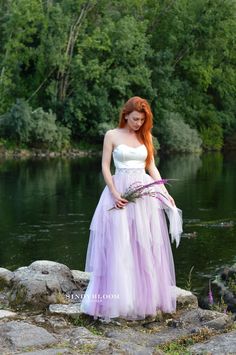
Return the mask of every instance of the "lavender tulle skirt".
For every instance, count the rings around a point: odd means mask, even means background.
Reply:
[[[81,304],[81,311],[96,317],[108,319],[119,317],[130,320],[143,319],[149,315],[156,315],[157,311],[174,312],[176,308],[175,279],[174,265],[165,211],[169,217],[170,208],[154,197],[146,196],[136,200],[136,203],[128,203],[124,209],[108,210],[114,206],[114,201],[109,190],[106,186],[102,193],[90,226],[90,237],[87,251],[85,271],[91,272],[91,278]],[[133,183],[138,181],[144,185],[154,180],[142,169],[118,169],[113,177],[114,183],[118,191],[122,193]],[[181,229],[181,211],[175,208],[177,215],[178,233]],[[154,190],[159,190],[161,186],[157,185]]]

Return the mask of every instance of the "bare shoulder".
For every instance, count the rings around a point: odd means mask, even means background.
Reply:
[[[112,129],[108,130],[105,134],[105,138],[106,136],[107,138],[112,137],[114,133],[113,134],[114,129]]]
[[[116,128],[114,129],[108,130],[105,134],[104,138],[105,140],[110,142],[113,143],[116,138],[118,133],[118,129]]]
[[[116,129],[111,129],[106,132],[105,135],[111,137],[117,135],[118,131],[119,133],[119,128],[114,128]]]

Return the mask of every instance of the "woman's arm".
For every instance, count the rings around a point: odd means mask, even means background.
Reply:
[[[154,158],[152,158],[152,160],[148,167],[147,166],[147,170],[149,174],[154,180],[158,180],[162,179],[160,174],[155,164]],[[169,195],[168,191],[165,186],[164,184],[160,185],[161,188],[163,193],[169,200],[172,204],[174,206],[175,206],[175,202],[173,198]]]
[[[116,207],[121,208],[122,208],[126,205],[128,201],[125,199],[121,198],[121,194],[117,191],[113,181],[110,169],[112,151],[113,149],[112,134],[113,136],[112,131],[109,131],[105,134],[103,146],[102,163],[102,171],[105,182],[114,198]]]

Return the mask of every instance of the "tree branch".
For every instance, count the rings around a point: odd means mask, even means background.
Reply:
[[[29,102],[37,93],[42,87],[49,78],[51,75],[55,70],[55,68],[53,68],[48,75],[42,82],[38,87],[26,101]]]

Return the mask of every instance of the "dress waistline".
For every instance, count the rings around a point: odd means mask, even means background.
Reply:
[[[145,169],[143,168],[116,168],[115,170],[115,174],[141,174],[145,173]]]

